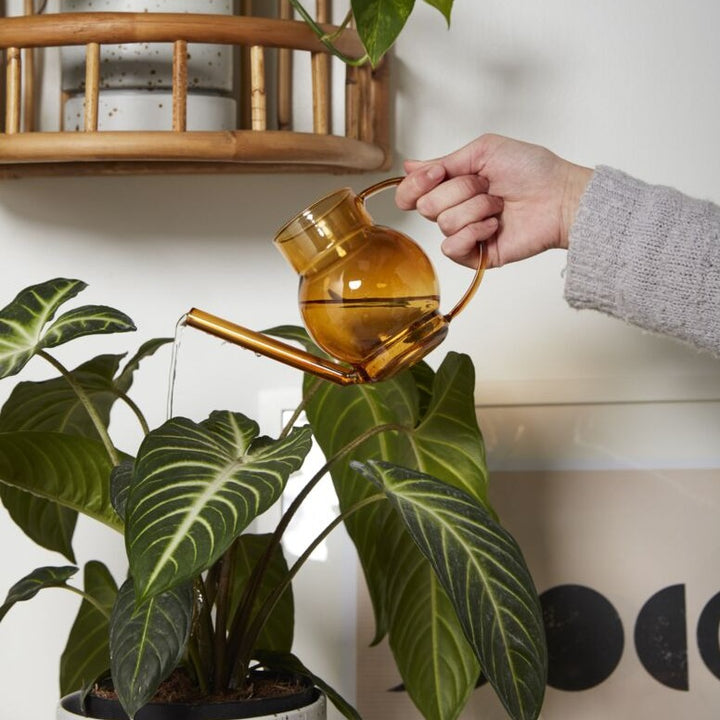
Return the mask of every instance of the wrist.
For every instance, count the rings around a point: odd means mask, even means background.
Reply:
[[[561,221],[560,248],[568,249],[569,244],[569,235],[581,199],[593,174],[593,169],[569,163],[561,204]]]

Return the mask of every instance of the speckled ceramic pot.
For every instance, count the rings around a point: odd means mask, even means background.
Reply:
[[[172,45],[168,43],[130,43],[103,46],[101,52],[100,89],[172,89]],[[187,12],[209,14],[232,15],[233,0],[60,0],[60,12]],[[232,47],[224,45],[204,44],[191,44],[188,48],[188,84],[190,89],[229,93],[232,89]],[[62,71],[62,90],[72,93],[83,90],[85,81],[85,46],[68,46],[61,49]]]
[[[171,43],[130,43],[103,46],[101,50],[98,130],[154,131],[172,129],[172,63],[173,49]],[[231,95],[233,86],[232,67],[233,50],[231,46],[193,43],[188,46],[187,130],[233,130],[236,126],[237,102]],[[186,12],[225,15],[232,15],[233,0],[59,0],[59,12]],[[62,86],[65,96],[62,118],[64,131],[83,130],[85,70],[85,46],[69,46],[61,48]]]

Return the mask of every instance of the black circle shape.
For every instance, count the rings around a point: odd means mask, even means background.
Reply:
[[[582,691],[600,684],[614,671],[622,656],[624,645],[624,634],[621,620],[615,608],[603,595],[592,589],[582,585],[566,584],[547,589],[540,597],[548,646],[549,669],[548,676],[548,685],[557,689],[569,691]]]
[[[720,679],[720,641],[718,629],[720,625],[720,593],[718,593],[707,602],[700,615],[697,627],[697,644],[702,659],[706,666],[714,676]]]
[[[689,690],[685,587],[682,583],[661,589],[646,601],[638,615],[635,625],[634,638],[637,655],[646,671],[656,680],[667,687],[677,690],[685,691]]]

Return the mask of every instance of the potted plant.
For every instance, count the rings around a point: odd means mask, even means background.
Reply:
[[[140,363],[169,340],[148,340],[121,369],[122,355],[97,355],[70,371],[57,360],[53,348],[83,336],[135,330],[131,319],[107,306],[83,306],[55,314],[86,286],[81,281],[59,278],[26,288],[0,312],[0,377],[15,376],[34,358],[50,363],[56,375],[48,380],[17,383],[0,412],[0,497],[13,519],[36,543],[73,559],[72,534],[78,511],[123,533],[130,571],[119,587],[101,560],[87,563],[82,584],[73,580],[75,565],[48,566],[32,571],[10,588],[0,610],[1,621],[15,605],[48,587],[71,588],[83,597],[62,658],[60,676],[67,718],[76,718],[84,701],[109,685],[130,717],[151,718],[158,690],[165,681],[191,683],[196,695],[188,703],[194,713],[203,697],[238,696],[271,673],[303,678],[312,708],[299,717],[320,719],[325,696],[348,718],[359,718],[356,710],[292,654],[292,580],[316,545],[339,524],[344,522],[357,548],[374,607],[378,639],[387,634],[406,689],[425,717],[440,720],[456,718],[482,674],[492,684],[512,718],[537,718],[542,703],[547,665],[540,603],[520,549],[489,508],[483,446],[473,404],[474,372],[468,356],[450,352],[435,373],[425,362],[383,383],[342,387],[306,377],[303,403],[310,425],[297,428],[292,420],[277,439],[263,437],[256,423],[238,411],[218,410],[200,422],[177,416],[151,430],[128,392]],[[319,478],[330,471],[342,510],[290,568],[281,549],[282,532]],[[300,467],[314,436],[328,461],[291,504],[271,535],[247,532],[248,523],[279,499],[289,475]],[[117,451],[107,428],[113,403],[127,402],[143,427],[144,437],[134,458]],[[303,330],[285,327],[274,334],[310,343]],[[253,715],[220,715],[215,704],[213,717],[249,717]],[[92,636],[93,654],[82,644]]]

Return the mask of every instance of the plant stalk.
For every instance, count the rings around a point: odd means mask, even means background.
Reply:
[[[349,23],[352,16],[352,10],[349,11],[342,25],[335,33],[329,34],[325,32],[303,6],[299,0],[290,0],[291,4],[313,31],[321,42],[331,53],[348,65],[355,67],[363,66],[368,60],[370,56],[366,53],[359,58],[353,58],[343,53],[334,45],[333,41],[345,28]]]
[[[386,499],[385,493],[376,493],[356,503],[331,521],[319,535],[311,542],[303,553],[289,570],[287,574],[266,599],[256,613],[242,639],[232,677],[245,676],[250,663],[252,651],[255,646],[256,641],[274,607],[291,584],[293,579],[320,543],[340,524],[355,513],[371,504]]]
[[[52,356],[43,350],[38,350],[37,355],[43,358],[59,371],[69,384],[85,409],[99,435],[113,465],[115,466],[120,464],[120,459],[106,428],[99,416],[95,408],[83,387],[79,384],[68,370],[57,360]]]
[[[252,608],[264,575],[274,552],[280,544],[284,532],[308,495],[324,476],[332,465],[344,456],[351,452],[368,439],[378,434],[389,431],[402,431],[404,427],[394,424],[385,424],[368,430],[346,445],[328,460],[307,483],[286,510],[277,525],[262,556],[254,568],[245,588],[230,630],[229,641],[230,664],[233,678],[240,679],[238,660],[240,653],[234,649],[243,645]]]

